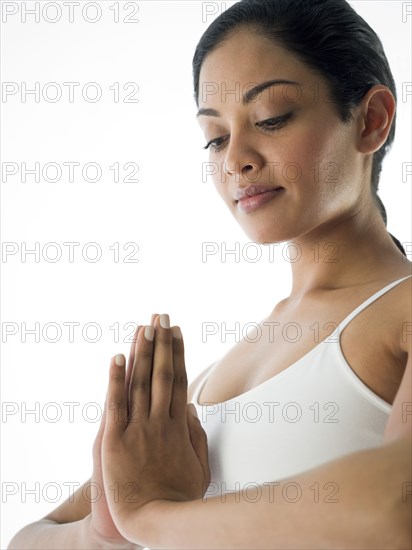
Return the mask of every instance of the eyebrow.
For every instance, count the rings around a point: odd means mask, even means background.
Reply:
[[[273,86],[286,85],[299,85],[299,83],[293,81],[276,79],[274,80],[266,81],[252,88],[243,94],[242,105],[245,106],[250,103],[262,92],[266,89]],[[197,112],[196,117],[203,116],[201,115],[219,117],[220,113],[216,110],[211,108],[202,108]]]

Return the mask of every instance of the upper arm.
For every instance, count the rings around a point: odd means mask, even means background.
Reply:
[[[402,351],[407,353],[408,358],[407,363],[402,380],[397,393],[393,402],[392,410],[387,423],[384,434],[383,443],[389,443],[404,436],[411,436],[412,432],[412,320],[411,301],[410,294],[407,293],[405,304],[405,310],[401,324],[400,347]]]
[[[407,364],[401,384],[394,400],[392,410],[387,423],[384,434],[383,443],[389,443],[404,436],[408,435],[410,436],[412,432],[412,361],[411,354],[409,354]]]
[[[211,368],[215,363],[213,363],[210,365],[199,374],[191,383],[188,388],[188,404],[192,401],[194,393],[198,385],[205,375]]]

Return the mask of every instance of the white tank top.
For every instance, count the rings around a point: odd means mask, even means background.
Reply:
[[[212,495],[242,490],[251,486],[292,476],[349,453],[368,448],[379,446],[382,441],[385,427],[392,407],[363,383],[351,368],[343,355],[340,343],[340,335],[349,322],[368,306],[408,276],[391,283],[365,301],[344,319],[330,336],[286,369],[243,394],[218,404],[198,404],[198,397],[210,371],[206,372],[196,388],[192,399],[208,439],[211,484],[206,495]]]

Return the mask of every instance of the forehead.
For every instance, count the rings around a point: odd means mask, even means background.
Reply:
[[[293,53],[288,51],[272,40],[252,30],[242,29],[232,34],[220,44],[217,48],[207,55],[202,65],[199,77],[199,90],[212,86],[223,86],[228,90],[237,88],[246,89],[262,82],[277,79],[289,80],[299,82],[302,87],[314,86],[315,82],[322,86],[321,77],[296,57]],[[199,104],[207,102],[208,94],[199,93]]]

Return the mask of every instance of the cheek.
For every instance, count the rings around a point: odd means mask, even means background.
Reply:
[[[213,166],[213,175],[211,175],[211,181],[212,181],[216,191],[223,201],[227,203],[231,201],[232,198],[229,193],[229,187],[227,183],[226,184],[225,174],[222,168],[222,164],[219,162],[215,162]]]
[[[209,164],[210,166],[211,171],[212,169],[211,179],[218,193],[221,195],[223,194],[225,180],[222,165],[220,162],[210,162]]]
[[[334,161],[336,143],[330,133],[311,130],[307,132],[299,132],[295,137],[285,153],[285,161],[296,163],[299,167],[302,174],[302,179],[306,181],[314,180],[314,174],[324,170],[327,163]]]
[[[345,165],[348,161],[347,155],[348,149],[348,135],[338,127],[326,127],[319,127],[315,130],[311,129],[303,130],[296,133],[293,139],[281,153],[281,164],[282,170],[281,174],[284,179],[285,184],[297,189],[305,194],[315,192],[328,195],[328,201],[345,179]]]

